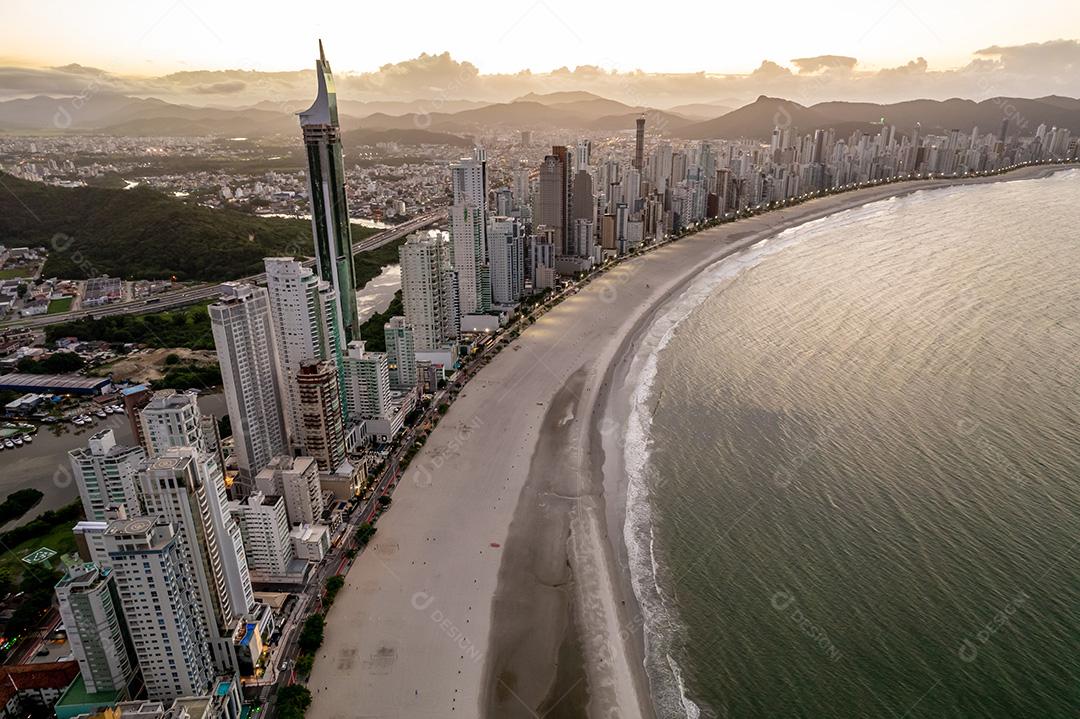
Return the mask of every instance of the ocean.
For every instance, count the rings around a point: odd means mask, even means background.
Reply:
[[[638,388],[624,452],[628,480],[625,536],[635,592],[645,615],[646,663],[657,711],[664,717],[965,717],[1074,717],[1080,709],[1080,265],[1080,170],[1045,178],[919,192],[856,208],[785,231],[715,265],[665,308],[646,332],[631,366]]]

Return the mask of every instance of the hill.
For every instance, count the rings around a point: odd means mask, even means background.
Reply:
[[[794,126],[801,132],[832,128],[843,134],[860,129],[868,130],[883,119],[907,135],[919,123],[923,132],[942,132],[953,128],[966,132],[977,126],[983,132],[998,132],[1003,118],[1009,116],[1009,134],[1021,133],[1033,136],[1040,124],[1068,128],[1071,132],[1080,133],[1080,101],[1056,96],[1037,99],[1015,98],[995,98],[977,102],[957,98],[941,101],[923,99],[889,104],[846,102],[824,102],[807,107],[787,99],[762,96],[755,102],[711,120],[687,125],[674,130],[675,134],[686,139],[739,138],[767,139],[775,126]]]
[[[228,209],[218,210],[189,204],[149,189],[60,188],[0,175],[5,191],[0,193],[0,245],[45,246],[50,252],[43,275],[77,279],[105,274],[126,279],[176,278],[180,280],[216,281],[232,279],[261,272],[263,257],[274,255],[310,255],[310,222],[303,220],[261,218]],[[360,227],[354,227],[354,232],[367,234]]]
[[[342,134],[342,142],[347,147],[354,147],[392,142],[401,145],[413,146],[418,145],[445,145],[459,147],[472,147],[474,143],[470,140],[452,134],[415,128],[389,129],[375,129],[362,128],[347,131]]]

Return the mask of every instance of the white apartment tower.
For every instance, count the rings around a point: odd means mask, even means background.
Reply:
[[[291,257],[264,258],[270,304],[270,311],[275,333],[275,343],[286,403],[284,414],[291,442],[301,453],[306,454],[296,378],[302,366],[321,361],[331,361],[339,371],[341,347],[338,340],[342,336],[336,292],[329,282],[320,280],[313,271]]]
[[[266,289],[243,283],[226,283],[220,300],[208,306],[232,429],[239,472],[237,494],[242,497],[249,491],[255,475],[275,456],[285,452],[288,445],[282,410],[282,390],[268,296]]]
[[[284,497],[286,512],[290,525],[303,524],[314,524],[320,522],[324,510],[318,465],[312,457],[299,457],[281,456],[273,459],[271,463],[260,472],[256,479],[256,490],[268,495],[279,495]]]
[[[174,527],[182,561],[193,582],[195,592],[193,599],[201,608],[212,642],[215,661],[220,671],[233,669],[231,634],[237,622],[253,609],[255,603],[240,529],[228,511],[224,479],[221,469],[214,456],[191,448],[172,448],[143,464],[139,476],[146,515],[158,517]]]
[[[494,303],[504,305],[517,303],[524,294],[524,236],[522,224],[516,218],[506,217],[493,217],[489,224],[488,235],[490,246],[490,270],[492,299]]]
[[[114,572],[128,632],[143,678],[149,699],[162,701],[184,696],[199,696],[207,694],[213,682],[214,670],[206,627],[198,605],[194,598],[197,592],[185,565],[179,539],[169,524],[159,523],[150,516],[111,522],[104,534],[105,548]]]
[[[241,502],[230,502],[230,509],[241,530],[248,566],[253,571],[273,576],[285,575],[294,556],[284,497],[272,495],[268,496],[257,490]]]
[[[108,507],[124,505],[129,516],[141,513],[137,489],[137,469],[146,456],[142,447],[128,447],[117,445],[113,429],[103,429],[91,436],[87,447],[68,451],[69,459],[87,521],[105,521]]]
[[[413,329],[416,352],[425,352],[437,350],[458,336],[460,321],[460,306],[458,302],[456,277],[450,261],[449,236],[444,232],[432,230],[410,235],[399,250],[402,279],[403,304],[406,321]],[[354,408],[349,407],[350,413],[355,413]]]
[[[143,438],[150,456],[157,456],[172,447],[193,447],[202,451],[212,451],[204,434],[203,416],[198,406],[196,396],[168,389],[155,392],[146,406],[139,410],[139,421],[141,425]]]
[[[346,393],[352,417],[357,420],[374,419],[388,419],[390,415],[389,399],[390,385],[390,377],[388,361],[385,353],[367,352],[363,341],[354,341],[349,343],[346,356],[344,360]]]
[[[121,602],[113,570],[109,568],[99,568],[94,562],[70,566],[56,586],[59,611],[72,653],[79,664],[80,672],[89,693],[126,691],[136,671],[135,657],[128,640],[128,632],[121,609]]]
[[[482,148],[477,148],[475,158],[464,158],[450,166],[453,195],[453,203],[450,209],[451,238],[453,247],[453,266],[458,275],[459,304],[461,312],[467,314],[487,312],[490,308],[490,284],[487,277],[488,245],[486,236],[487,210],[487,184],[485,156]]]
[[[397,316],[391,318],[384,326],[384,338],[390,373],[390,385],[393,390],[407,390],[416,386],[418,378],[417,371],[415,340],[412,328],[407,323],[405,317]]]

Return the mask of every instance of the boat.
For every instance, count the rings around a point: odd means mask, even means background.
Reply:
[[[24,434],[22,437],[23,441],[27,443],[32,443],[33,439],[32,435],[28,434]]]
[[[98,410],[94,413],[98,418],[103,419],[107,416],[105,412],[101,410]]]
[[[7,439],[3,441],[5,448],[10,449],[14,448],[15,446],[13,442],[9,439]]]
[[[15,446],[20,447],[24,444],[21,438],[20,437],[16,437],[12,440]]]

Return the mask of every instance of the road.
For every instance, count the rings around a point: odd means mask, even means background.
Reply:
[[[162,293],[152,298],[118,302],[89,310],[78,310],[65,313],[13,319],[0,325],[3,328],[39,328],[54,324],[67,322],[88,317],[98,318],[108,316],[148,313],[187,306],[216,298],[220,293],[219,288],[221,283],[207,283]],[[418,230],[425,228],[446,218],[448,210],[441,208],[424,214],[407,222],[387,229],[354,244],[353,255],[376,249]],[[254,283],[265,283],[265,272],[237,279]],[[314,266],[314,259],[305,261],[305,266]]]

